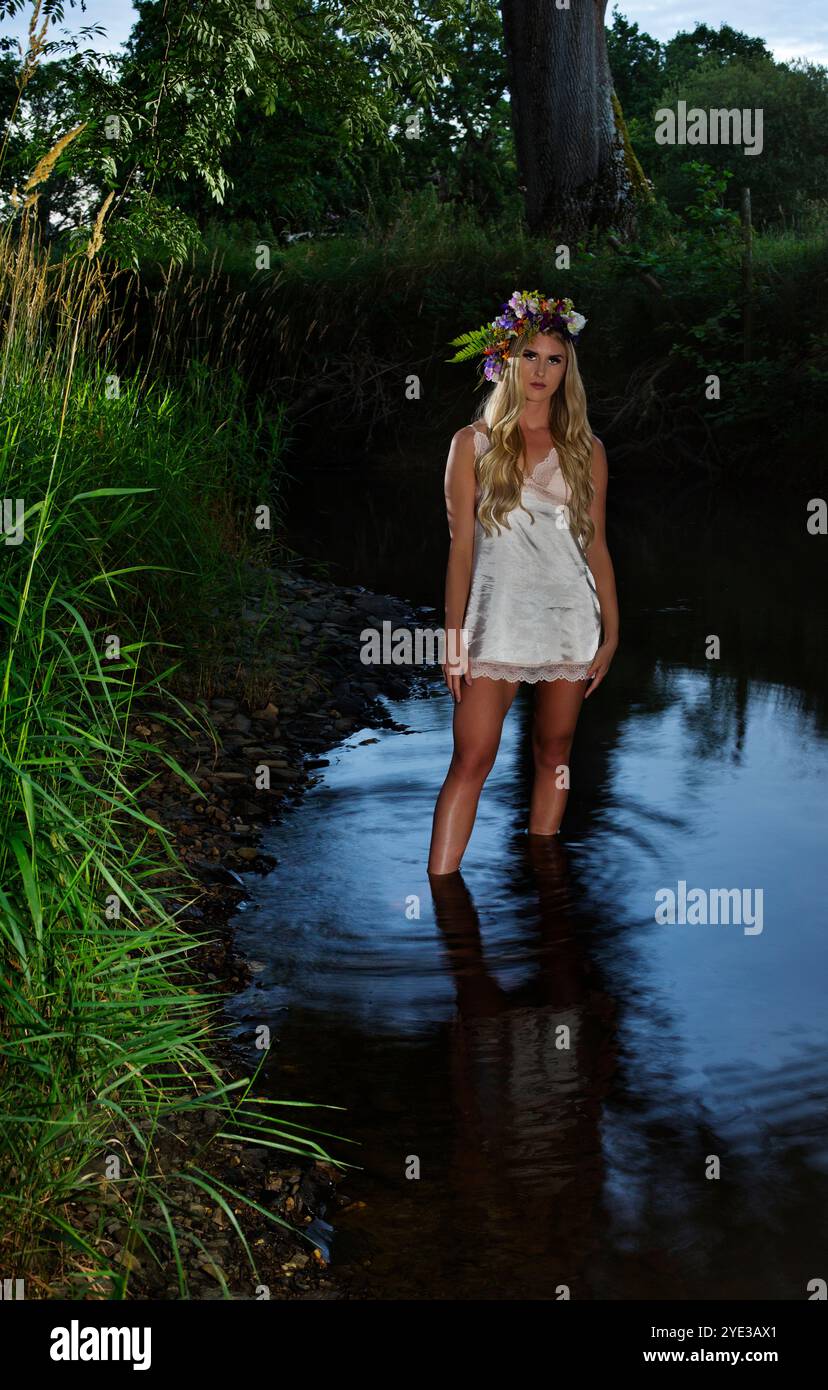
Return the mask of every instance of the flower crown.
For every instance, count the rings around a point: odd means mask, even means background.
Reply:
[[[483,374],[487,380],[499,380],[505,363],[510,357],[510,342],[526,332],[541,333],[559,332],[574,343],[588,320],[575,311],[571,298],[549,299],[534,291],[515,291],[507,303],[502,305],[503,313],[489,324],[451,340],[450,345],[459,349],[449,363],[461,362],[482,353],[486,357]]]

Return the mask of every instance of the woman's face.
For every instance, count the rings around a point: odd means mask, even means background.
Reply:
[[[558,388],[565,374],[567,362],[566,350],[561,337],[553,334],[539,334],[530,339],[524,348],[520,359],[519,368],[525,395],[527,401],[538,400],[548,401]]]

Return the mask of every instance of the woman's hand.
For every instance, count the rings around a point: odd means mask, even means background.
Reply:
[[[474,682],[469,670],[468,650],[463,629],[454,628],[447,633],[448,647],[448,660],[441,665],[447,685],[455,701],[461,702],[461,687],[463,682],[470,686]]]
[[[598,649],[593,659],[588,672],[591,682],[585,693],[585,699],[589,697],[598,687],[607,673],[618,646],[618,641],[605,641]]]

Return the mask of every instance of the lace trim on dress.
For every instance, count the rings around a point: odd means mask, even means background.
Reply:
[[[472,425],[475,436],[474,444],[476,453],[481,453],[486,451],[480,447],[484,441],[488,445],[489,441],[487,431],[478,429],[476,425]]]
[[[554,445],[544,458],[538,461],[523,477],[523,486],[535,490],[545,497],[550,496],[550,489],[538,480],[541,475],[548,480],[561,470],[558,464],[550,466],[552,460],[557,458],[557,450]],[[478,429],[476,425],[472,425],[475,437],[475,451],[476,457],[480,457],[486,452],[489,445],[489,437],[485,431]],[[561,501],[560,506],[568,508],[568,502]]]
[[[548,681],[562,679],[573,682],[587,679],[591,663],[560,663],[541,666],[521,666],[503,662],[479,660],[469,658],[469,668],[472,678],[483,676],[495,679],[504,679],[511,682],[524,681],[535,683],[540,680]]]
[[[524,479],[523,486],[540,494],[547,499],[551,497],[554,502],[554,495],[549,488],[545,487],[534,478],[534,475]],[[569,510],[569,502],[557,501],[556,505],[562,509]]]

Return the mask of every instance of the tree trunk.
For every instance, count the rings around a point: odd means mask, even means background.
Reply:
[[[553,235],[568,244],[592,227],[613,227],[625,236],[634,226],[635,191],[613,105],[613,85],[607,56],[604,21],[607,0],[570,0],[571,8],[558,9],[555,0],[500,0],[503,23],[517,161],[525,194],[526,220],[531,231]]]

